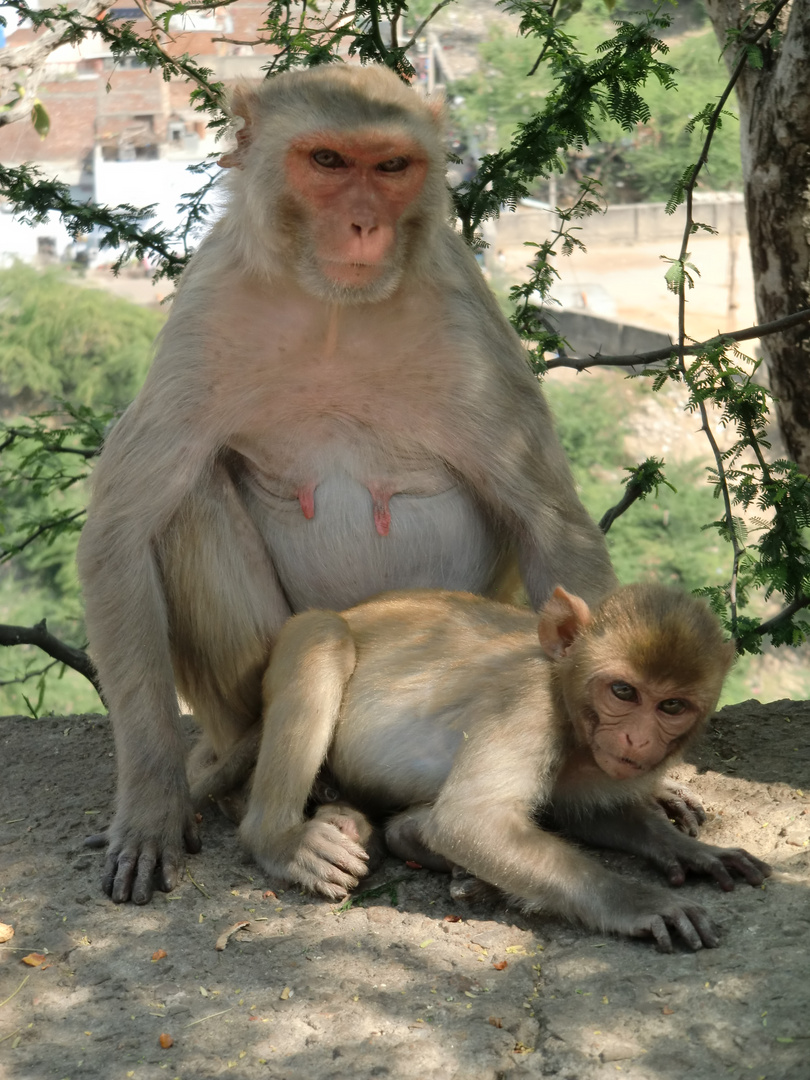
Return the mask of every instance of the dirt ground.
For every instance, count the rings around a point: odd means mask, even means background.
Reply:
[[[692,763],[675,770],[699,793],[711,815],[702,835],[713,843],[744,846],[777,868],[765,888],[740,885],[729,895],[707,882],[687,884],[723,929],[718,950],[660,956],[649,942],[602,937],[538,915],[528,918],[500,903],[471,908],[450,900],[446,878],[388,861],[347,910],[289,891],[270,896],[258,871],[235,846],[233,826],[213,810],[203,823],[204,851],[190,858],[181,886],[146,907],[115,906],[99,893],[102,853],[83,848],[83,837],[104,825],[114,798],[113,742],[106,717],[0,718],[0,919],[16,933],[0,950],[0,1076],[5,1080],[193,1080],[225,1076],[278,1080],[427,1080],[492,1080],[514,1076],[555,1076],[572,1080],[714,1080],[718,1077],[808,1080],[810,1064],[810,703],[749,701],[718,713]],[[631,858],[599,855],[632,880],[654,876]],[[219,935],[243,921],[222,952],[214,948]],[[45,954],[39,967],[24,964],[30,953]]]

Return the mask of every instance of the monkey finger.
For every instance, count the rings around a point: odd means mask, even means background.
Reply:
[[[319,867],[314,867],[311,871],[302,873],[296,875],[301,884],[311,892],[322,895],[331,900],[344,899],[359,883],[359,878],[341,871],[330,863],[324,863]]]
[[[354,841],[335,824],[323,822],[311,828],[310,849],[317,859],[326,861],[338,868],[358,876],[364,876],[368,871],[367,867],[368,855],[364,848]]]
[[[340,851],[332,853],[323,860],[323,865],[330,868],[335,873],[350,877],[354,883],[351,887],[356,886],[358,880],[368,874],[367,855],[361,848],[358,852],[346,851]]]
[[[108,831],[106,831],[86,837],[83,842],[83,846],[94,849],[100,849],[106,847],[109,842],[109,836]]]
[[[700,826],[706,819],[706,814],[702,807],[689,805],[685,799],[673,798],[666,808],[668,815],[682,832],[693,837],[698,837]]]
[[[366,863],[345,850],[336,847],[330,851],[315,852],[311,851],[300,852],[295,865],[290,867],[290,875],[310,890],[331,896],[331,888],[336,885],[345,892],[351,891],[368,872]]]

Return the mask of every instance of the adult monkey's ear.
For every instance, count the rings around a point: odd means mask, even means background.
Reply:
[[[568,593],[558,586],[541,610],[538,628],[538,635],[541,646],[548,657],[554,660],[560,660],[568,653],[576,638],[592,621],[591,614],[586,602],[578,596]]]
[[[238,85],[233,92],[230,103],[230,112],[235,122],[241,121],[235,132],[237,145],[235,149],[225,152],[217,163],[222,168],[243,168],[245,155],[253,139],[253,117],[257,110],[257,92],[248,85]]]
[[[441,129],[446,124],[448,111],[447,106],[446,97],[444,89],[439,89],[429,94],[424,100],[436,126]]]

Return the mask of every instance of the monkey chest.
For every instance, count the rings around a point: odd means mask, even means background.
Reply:
[[[432,478],[434,490],[425,491],[426,479],[422,473],[413,484],[405,470],[398,478],[389,474],[386,490],[368,478],[342,467],[319,473],[317,482],[294,492],[283,484],[274,492],[272,479],[247,472],[243,492],[250,514],[262,536],[291,607],[295,612],[314,607],[345,609],[380,591],[405,588],[446,588],[484,593],[491,583],[497,560],[497,546],[493,529],[470,494],[438,470]]]

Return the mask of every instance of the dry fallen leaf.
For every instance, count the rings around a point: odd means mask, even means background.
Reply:
[[[161,1033],[159,1037],[159,1043],[161,1048],[166,1049],[170,1048],[173,1044],[173,1038],[170,1034],[166,1033]]]
[[[501,1029],[503,1027],[501,1018],[493,1016],[489,1016],[488,1023],[494,1027]]]
[[[265,890],[262,895],[264,899],[277,899],[277,894],[272,890]]]
[[[4,943],[12,938],[14,934],[14,929],[10,924],[0,923],[0,943]]]
[[[34,952],[29,954],[22,958],[22,962],[29,966],[38,967],[43,964],[46,958],[46,955],[42,953],[38,953]]]
[[[501,971],[506,969],[508,965],[508,962],[504,960],[497,962],[493,962],[492,967],[496,970]]]
[[[227,946],[229,938],[236,932],[249,926],[249,921],[242,920],[236,923],[220,934],[215,943],[215,949],[222,952]]]
[[[413,860],[406,860],[405,865],[409,868],[416,870],[420,870],[423,868],[421,864]]]
[[[167,952],[163,949],[158,949],[153,953],[151,958],[152,962],[156,962],[162,959],[167,957]]]
[[[665,1005],[661,1010],[663,1015],[674,1015],[675,1010]]]
[[[280,1000],[287,1000],[293,996],[294,991],[286,985],[280,995]]]
[[[456,923],[462,921],[461,916],[454,914],[450,914],[445,916],[443,921],[451,923]]]

